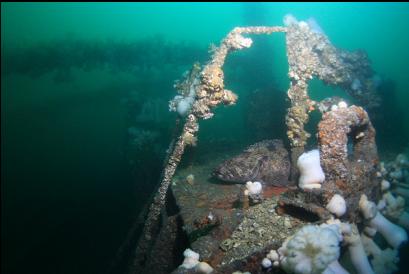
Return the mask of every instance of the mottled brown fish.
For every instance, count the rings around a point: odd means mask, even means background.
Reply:
[[[217,178],[224,181],[238,183],[245,183],[248,181],[258,181],[267,184],[277,186],[287,186],[290,169],[290,162],[288,152],[284,147],[282,140],[264,140],[250,146],[242,153],[231,159],[225,161],[214,170],[213,175]]]

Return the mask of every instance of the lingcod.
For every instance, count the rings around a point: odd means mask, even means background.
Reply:
[[[245,183],[248,181],[258,181],[267,184],[277,186],[288,186],[289,182],[290,164],[289,155],[283,144],[282,140],[276,139],[272,140],[264,140],[251,145],[240,154],[221,163],[213,172],[213,176],[223,181],[238,183]]]

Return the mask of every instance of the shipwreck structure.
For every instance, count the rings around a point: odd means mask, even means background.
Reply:
[[[352,258],[352,264],[359,273],[381,273],[379,260],[388,252],[390,256],[384,264],[395,262],[398,257],[397,248],[407,240],[406,232],[395,225],[381,220],[374,203],[380,201],[385,190],[375,142],[375,130],[366,111],[374,108],[381,103],[376,92],[369,60],[364,52],[349,52],[336,48],[322,31],[310,22],[299,21],[289,15],[284,20],[286,27],[235,27],[214,51],[208,63],[202,67],[196,63],[185,78],[175,84],[178,94],[169,104],[170,110],[178,112],[182,124],[179,136],[170,145],[159,188],[149,209],[142,234],[135,249],[130,273],[150,273],[156,268],[155,273],[165,273],[171,268],[177,273],[232,273],[236,271],[259,273],[269,270],[278,273],[320,273],[325,270],[344,269],[337,260],[346,248],[352,254],[362,256]],[[252,41],[246,34],[272,34],[276,32],[285,32],[290,83],[287,94],[290,102],[285,119],[290,147],[288,164],[284,165],[287,171],[277,176],[269,174],[269,163],[277,164],[272,156],[257,158],[259,154],[269,150],[268,145],[283,144],[279,141],[265,141],[251,147],[243,154],[228,162],[230,165],[247,157],[253,157],[244,168],[250,168],[251,172],[236,174],[244,183],[242,174],[250,174],[252,179],[268,178],[274,182],[258,190],[258,185],[247,184],[246,189],[237,184],[211,185],[202,182],[195,182],[192,176],[183,183],[173,181],[175,173],[187,146],[195,145],[199,128],[199,120],[212,118],[214,108],[220,105],[234,105],[239,97],[224,86],[223,64],[229,53],[251,47]],[[303,154],[310,134],[305,129],[311,111],[319,111],[323,114],[317,130],[318,144],[318,166],[323,174],[311,188],[298,187],[299,170],[297,162]],[[329,85],[340,86],[362,106],[347,106],[343,99],[330,97],[318,103],[308,96],[308,82],[315,77]],[[181,227],[189,245],[194,251],[188,249],[184,252],[185,260],[179,267],[169,262],[173,252],[182,252],[171,247]],[[377,231],[385,237],[392,249],[373,251],[373,260],[370,264],[361,246],[376,245],[372,239]],[[168,216],[164,208],[169,187],[173,183],[171,193],[180,209],[178,216]],[[310,255],[303,236],[312,241],[319,241],[318,232],[328,240],[317,245],[317,250]],[[391,240],[384,235],[394,229],[399,237]],[[225,168],[220,167],[217,174],[231,172]],[[263,169],[268,176],[262,176],[259,171]],[[288,181],[283,174],[290,174]],[[289,154],[284,150],[282,158]],[[317,265],[317,260],[321,260],[322,265]]]

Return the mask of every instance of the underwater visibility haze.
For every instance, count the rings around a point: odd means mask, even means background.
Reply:
[[[407,273],[409,216],[409,85],[407,69],[409,61],[409,3],[237,3],[1,3],[1,273],[99,273]]]

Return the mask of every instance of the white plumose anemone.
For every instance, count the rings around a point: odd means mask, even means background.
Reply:
[[[299,168],[300,172],[299,187],[303,189],[321,188],[321,184],[325,179],[325,175],[320,165],[320,159],[319,150],[315,149],[304,153],[298,158],[297,163],[297,167]]]
[[[377,209],[376,204],[368,200],[366,195],[362,195],[359,202],[359,206],[362,214],[369,222],[370,226],[376,228],[386,240],[393,248],[398,248],[400,245],[408,240],[408,237],[406,232],[403,228],[399,226],[394,224],[385,218]]]
[[[281,264],[284,270],[289,273],[303,274],[322,273],[330,264],[338,259],[340,252],[338,235],[331,229],[327,227],[323,227],[312,225],[307,225],[303,227],[295,234],[286,240],[283,245],[278,251],[281,259]]]

